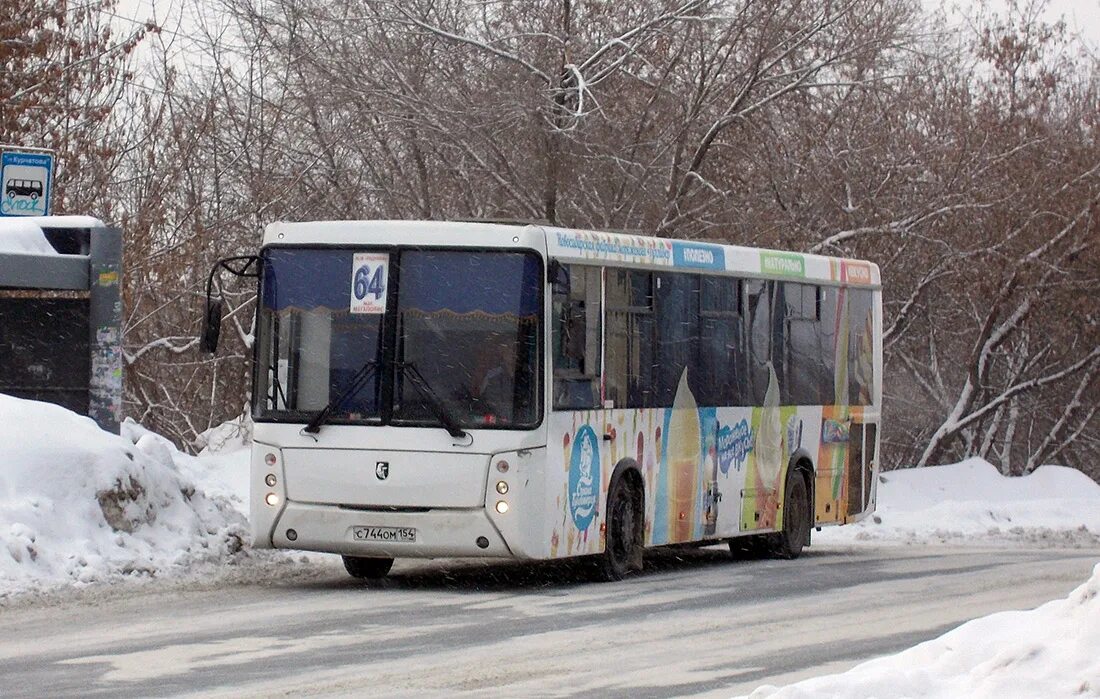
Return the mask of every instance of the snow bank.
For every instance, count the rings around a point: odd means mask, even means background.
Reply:
[[[841,674],[811,679],[783,688],[764,686],[750,694],[751,699],[781,699],[897,697],[953,699],[957,697],[1000,699],[1006,697],[1073,697],[1100,696],[1100,564],[1096,566],[1089,581],[1072,592],[1067,599],[1054,601],[1030,611],[997,613],[965,624],[935,640],[925,642],[899,654],[869,661]]]
[[[221,563],[234,559],[245,543],[247,524],[242,513],[244,497],[227,487],[219,493],[195,486],[198,478],[208,467],[202,460],[180,453],[169,441],[128,422],[121,437],[100,430],[93,421],[54,405],[0,395],[0,598],[19,592],[181,571],[206,563]]]
[[[251,441],[251,426],[236,421],[224,423],[204,432],[196,446],[203,446],[198,458],[179,452],[171,441],[146,429],[128,417],[120,429],[123,435],[136,444],[144,444],[147,449],[154,449],[169,457],[175,468],[186,480],[194,484],[208,496],[228,501],[244,518],[248,516],[249,465]]]
[[[996,468],[982,459],[971,459],[957,464],[887,472],[879,479],[877,512],[863,522],[838,528],[827,528],[814,534],[814,543],[851,543],[859,541],[913,543],[1031,542],[1039,544],[1080,546],[1100,544],[1100,486],[1081,472],[1061,466],[1042,466],[1026,477],[1003,477]]]

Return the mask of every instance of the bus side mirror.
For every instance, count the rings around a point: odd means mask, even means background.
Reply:
[[[224,258],[215,263],[208,276],[206,284],[206,302],[200,341],[200,350],[212,354],[216,351],[219,342],[223,313],[223,301],[220,283],[216,286],[218,298],[214,298],[215,277],[222,269],[238,277],[260,278],[261,257],[254,255]]]
[[[208,298],[200,342],[201,349],[205,352],[211,354],[215,353],[219,342],[223,311],[223,301],[219,299],[212,299]]]

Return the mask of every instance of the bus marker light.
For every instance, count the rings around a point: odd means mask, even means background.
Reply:
[[[508,473],[510,466],[506,460],[502,460],[497,462],[496,467],[499,473]]]
[[[479,548],[484,549],[488,548],[489,544],[489,540],[483,536],[479,536],[476,540],[476,544]]]
[[[277,462],[277,456],[273,453],[268,453],[265,457],[265,463],[269,466],[274,466]]]
[[[277,477],[273,474],[267,474],[265,478],[265,482],[268,487],[274,487],[277,482]]]
[[[266,504],[273,507],[279,503],[279,496],[274,493],[268,493],[265,498]]]
[[[286,532],[286,538],[290,541],[295,541],[298,537],[296,530],[292,529],[288,529]]]
[[[504,495],[508,492],[509,488],[507,483],[503,481],[498,481],[496,484],[496,490],[500,495]]]
[[[507,502],[503,501],[498,501],[495,507],[496,511],[500,514],[504,514],[508,512],[509,506]]]

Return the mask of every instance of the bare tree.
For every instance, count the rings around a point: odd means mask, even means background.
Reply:
[[[198,357],[194,347],[205,272],[218,256],[254,251],[263,223],[280,218],[524,218],[584,227],[630,229],[875,259],[886,280],[886,464],[905,466],[981,455],[1018,474],[1052,458],[1082,466],[1100,454],[1097,338],[1097,68],[1095,60],[1072,54],[1059,26],[1042,26],[1035,1],[1016,6],[1005,19],[984,13],[962,34],[920,20],[919,5],[908,0],[651,0],[623,5],[585,0],[483,3],[464,0],[224,0],[223,22],[195,39],[195,66],[162,65],[157,92],[145,95],[141,113],[153,143],[134,153],[126,200],[132,269],[126,342],[132,411],[184,443],[240,410],[246,399],[254,298],[249,287],[230,287],[230,349],[218,361]]]

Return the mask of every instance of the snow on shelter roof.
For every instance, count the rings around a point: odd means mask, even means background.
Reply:
[[[63,216],[11,217],[0,218],[0,253],[11,254],[54,255],[59,254],[45,234],[44,229],[55,230],[104,228],[103,222],[95,217],[78,215],[67,215]]]
[[[747,247],[619,233],[569,229],[533,224],[427,221],[317,221],[300,223],[272,223],[265,230],[264,244],[333,245],[444,245],[448,246],[532,248],[563,262],[596,263],[607,265],[721,272],[747,277],[764,277],[877,287],[882,283],[878,266],[867,261]]]
[[[58,254],[48,241],[40,226],[30,220],[19,218],[0,218],[0,254],[15,254],[54,255]]]
[[[48,216],[26,217],[25,220],[30,221],[42,228],[102,228],[106,226],[101,220],[95,217],[83,215],[58,215],[56,216]]]

